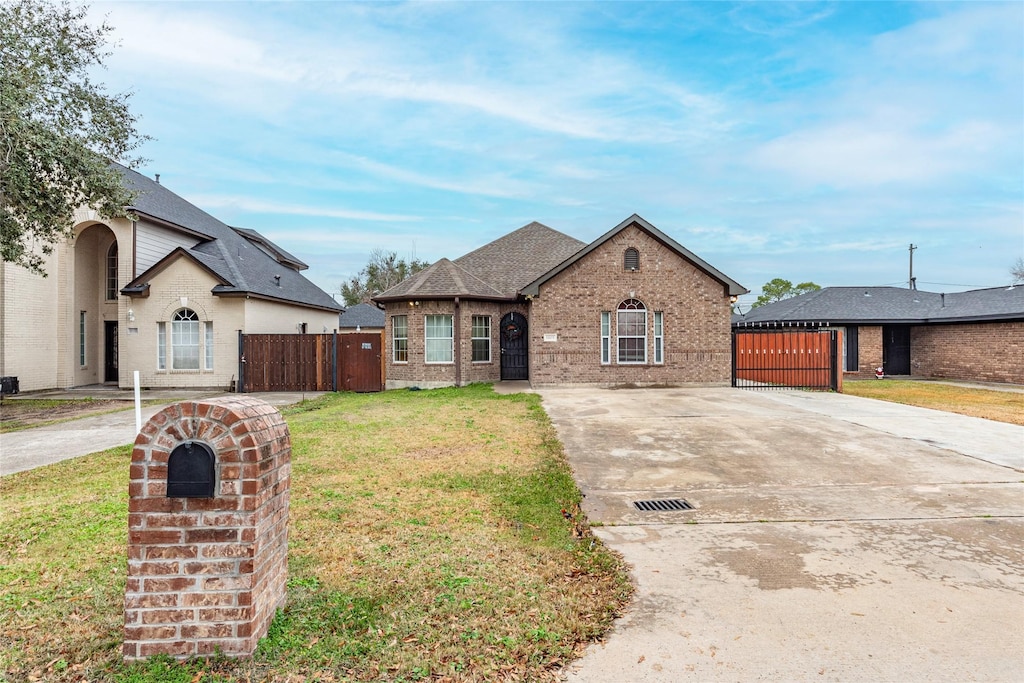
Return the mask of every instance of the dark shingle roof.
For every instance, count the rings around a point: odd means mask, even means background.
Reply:
[[[253,230],[233,229],[172,192],[162,185],[128,168],[115,164],[129,189],[137,193],[135,201],[130,208],[144,218],[149,216],[203,240],[186,252],[215,273],[225,284],[217,285],[212,291],[217,295],[248,294],[321,309],[342,310],[332,297],[303,276],[298,270],[306,265]],[[138,289],[144,286],[152,274],[148,271],[139,275],[126,289]],[[277,257],[270,254],[277,251]]]
[[[586,247],[585,243],[537,222],[533,222],[454,260],[456,264],[474,274],[500,291],[507,297],[514,297],[518,291],[549,270]]]
[[[379,295],[374,297],[375,301],[403,300],[413,298],[449,298],[456,297],[486,299],[505,298],[503,292],[497,289],[462,267],[447,259],[441,259]]]
[[[341,314],[339,322],[339,328],[349,329],[362,328],[383,328],[385,325],[385,315],[383,311],[371,304],[362,303],[349,307]]]
[[[945,294],[891,287],[831,287],[755,308],[742,315],[733,316],[733,323],[739,325],[764,323],[837,324],[861,324],[963,322],[994,320],[1024,320],[1024,286],[1011,286]]]

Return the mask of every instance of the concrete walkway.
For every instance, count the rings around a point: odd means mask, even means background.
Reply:
[[[28,470],[134,442],[136,436],[134,408],[124,411],[77,419],[46,426],[13,432],[0,435],[0,476]],[[146,401],[167,399],[167,403],[142,407],[142,424],[170,403],[226,395],[208,392],[190,395],[182,390],[146,392]],[[87,398],[123,400],[133,408],[131,391],[93,389],[50,392],[31,395],[31,398]],[[276,406],[284,406],[319,397],[324,392],[267,392],[254,395]]]
[[[588,683],[707,681],[1019,681],[1024,670],[1020,633],[1024,606],[1024,427],[836,394],[707,388],[631,390],[539,389],[571,463],[596,535],[629,562],[638,592],[604,643],[596,644],[563,672],[565,681]],[[668,498],[686,500],[695,510],[643,512],[633,502]]]

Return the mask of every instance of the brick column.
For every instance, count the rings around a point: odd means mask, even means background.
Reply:
[[[154,416],[143,428],[135,443],[130,471],[128,570],[125,600],[125,637],[122,654],[126,660],[142,659],[159,653],[182,658],[220,653],[237,657],[251,655],[285,598],[287,567],[287,523],[289,502],[291,445],[289,431],[279,412],[264,401],[247,395],[174,404]],[[168,459],[175,448],[186,442],[200,442],[214,451],[213,497],[167,498]]]

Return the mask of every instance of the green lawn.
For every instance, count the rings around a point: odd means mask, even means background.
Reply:
[[[603,635],[632,591],[621,560],[589,536],[584,523],[564,518],[562,509],[578,514],[579,497],[557,439],[536,394],[496,395],[488,385],[465,388],[361,395],[334,394],[285,411],[293,441],[288,602],[251,661],[215,660],[179,664],[161,659],[130,665],[121,662],[129,448],[125,447],[0,479],[0,673],[13,680],[214,681],[390,680],[554,680],[560,667],[578,655],[584,644]]]

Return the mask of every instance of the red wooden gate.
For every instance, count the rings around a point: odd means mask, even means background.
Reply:
[[[756,330],[733,330],[733,367],[732,386],[752,389],[797,388],[842,392],[842,374],[838,365],[838,350],[841,346],[840,333],[834,330],[818,331],[774,331]]]
[[[278,391],[346,391],[371,392],[383,390],[382,333],[360,333],[351,335],[327,334],[239,334],[239,376],[238,391],[244,393]]]

